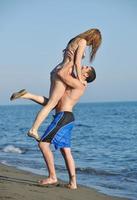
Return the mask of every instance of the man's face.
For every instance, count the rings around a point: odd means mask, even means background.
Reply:
[[[81,70],[82,69],[81,71],[84,78],[85,76],[85,78],[88,77],[88,73],[91,69],[91,67],[87,66],[82,66]]]

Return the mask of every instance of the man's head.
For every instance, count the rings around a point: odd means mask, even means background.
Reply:
[[[86,66],[82,66],[82,73],[83,79],[87,81],[87,83],[89,83],[95,80],[96,78],[96,73],[94,68],[92,67]]]

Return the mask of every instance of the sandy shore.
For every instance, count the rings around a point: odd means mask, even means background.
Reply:
[[[61,180],[57,186],[44,187],[46,186],[39,186],[37,182],[39,179],[43,178],[42,176],[33,174],[32,173],[16,169],[12,167],[6,166],[2,164],[0,164],[0,200],[8,200],[6,199],[13,200],[43,200],[94,200],[121,200],[125,198],[118,198],[107,196],[103,194],[98,193],[96,190],[84,187],[79,186],[77,190],[72,190],[65,188],[65,185]]]

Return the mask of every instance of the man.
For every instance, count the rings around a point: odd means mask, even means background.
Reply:
[[[69,176],[69,181],[68,188],[72,189],[76,189],[77,187],[76,178],[75,165],[70,146],[71,131],[74,125],[73,123],[74,121],[74,117],[72,112],[73,106],[77,103],[79,99],[83,94],[86,88],[86,86],[82,84],[79,80],[68,74],[68,75],[64,76],[63,72],[59,70],[58,74],[59,78],[67,85],[66,90],[63,96],[58,103],[55,109],[56,109],[56,114],[54,117],[54,119],[46,130],[44,134],[41,138],[39,143],[39,147],[42,153],[48,169],[49,175],[47,179],[42,179],[39,183],[43,185],[49,185],[56,184],[57,182],[57,178],[55,170],[54,162],[54,158],[51,150],[50,149],[50,144],[54,144],[55,148],[59,148],[64,158],[68,172]],[[31,94],[24,90],[22,90],[16,93],[15,93],[11,96],[11,100],[17,99],[18,98],[29,99],[34,101],[44,106],[48,102],[48,98]],[[94,69],[93,67],[83,66],[82,69],[82,77],[84,81],[91,82],[96,78],[96,74]]]

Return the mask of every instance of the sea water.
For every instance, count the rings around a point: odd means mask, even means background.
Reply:
[[[80,103],[74,108],[75,122],[75,126],[72,133],[72,151],[76,164],[77,178],[79,184],[95,188],[99,191],[103,193],[115,196],[124,197],[131,199],[137,199],[137,102],[107,102],[103,103]],[[9,165],[15,166],[38,174],[47,175],[47,169],[36,142],[31,138],[27,137],[26,133],[30,128],[37,113],[41,107],[34,104],[32,105],[20,105],[0,106],[0,162]],[[59,151],[55,151],[52,146],[52,150],[55,156],[55,164],[58,178],[68,181],[67,171],[65,167],[64,161]],[[44,131],[53,118],[52,112],[39,129],[40,135],[44,134]]]

